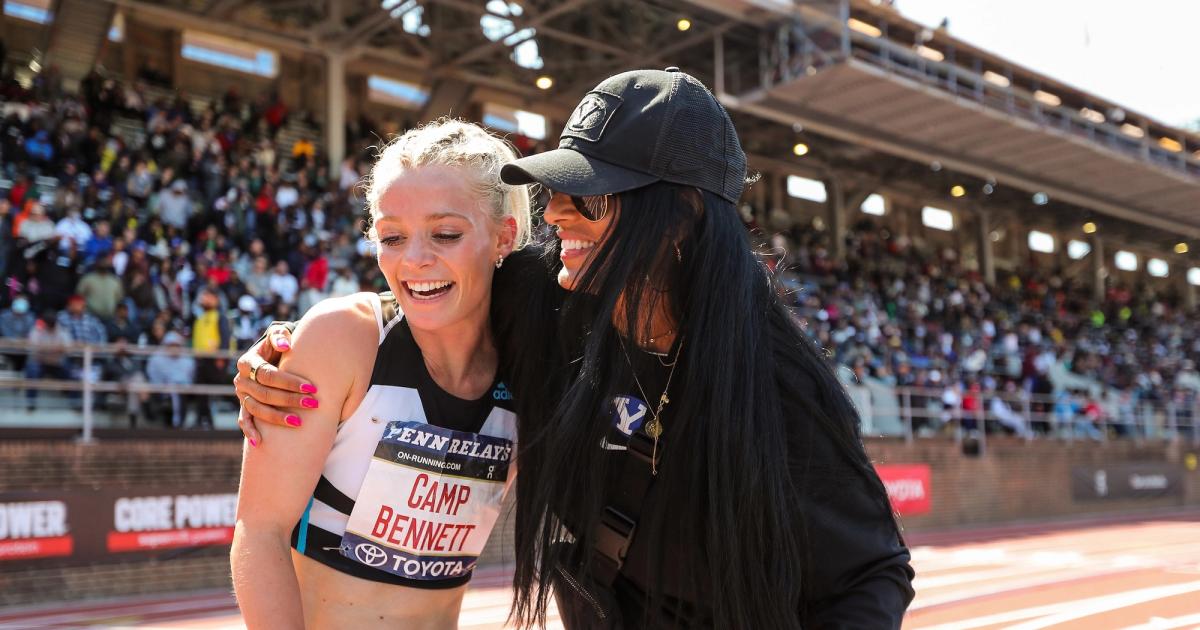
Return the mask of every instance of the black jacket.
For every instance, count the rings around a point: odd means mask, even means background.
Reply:
[[[796,559],[803,566],[802,610],[797,611],[797,626],[808,629],[899,628],[906,608],[914,596],[910,558],[890,511],[867,486],[874,483],[845,460],[831,438],[807,414],[802,400],[822,407],[827,403],[815,380],[789,391],[783,390],[784,413],[788,419],[789,464],[796,487],[806,489],[795,497],[805,530],[806,557]],[[666,543],[664,573],[656,576],[651,557],[653,544],[636,535],[620,574],[610,590],[567,568],[554,583],[559,609],[567,628],[712,627],[711,598],[721,595],[676,588],[707,568],[704,551]],[[562,388],[566,364],[547,355],[556,323],[555,306],[563,299],[561,290],[545,287],[546,270],[524,251],[506,261],[505,272],[498,274],[493,296],[493,321],[517,402],[531,390],[551,399],[556,388]],[[663,495],[670,490],[653,485],[643,504],[649,509],[668,504]],[[647,610],[646,586],[655,578],[658,592],[667,594],[656,610]],[[521,362],[540,364],[540,372],[515,364]],[[681,600],[670,594],[692,592]],[[673,454],[668,453],[663,465],[669,466]],[[522,416],[522,422],[536,422],[536,418]],[[590,550],[574,550],[576,558]],[[647,384],[647,391],[662,390]]]

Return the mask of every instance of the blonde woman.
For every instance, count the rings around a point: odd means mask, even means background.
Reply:
[[[498,358],[489,320],[493,273],[529,237],[529,201],[525,189],[500,183],[500,166],[516,158],[509,146],[473,124],[442,120],[404,134],[383,149],[369,177],[367,195],[380,268],[392,293],[364,293],[322,301],[301,319],[283,366],[306,381],[305,394],[296,395],[287,422],[298,427],[303,410],[303,432],[264,425],[262,438],[245,449],[232,563],[235,590],[249,628],[455,628],[467,581],[498,514],[500,502],[515,473],[516,417],[508,407],[511,397],[497,372]]]

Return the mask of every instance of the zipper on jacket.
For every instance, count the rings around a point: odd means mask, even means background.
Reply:
[[[591,606],[600,620],[606,619],[606,614],[602,608],[592,595],[569,573],[559,566],[557,570],[566,580]]]

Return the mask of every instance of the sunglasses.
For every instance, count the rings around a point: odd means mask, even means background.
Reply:
[[[576,211],[585,219],[591,222],[601,221],[608,215],[610,193],[605,195],[569,196],[571,202]],[[543,188],[539,201],[543,208],[548,205],[551,197],[554,193],[550,189]]]

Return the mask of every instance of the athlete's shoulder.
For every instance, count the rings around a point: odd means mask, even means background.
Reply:
[[[328,298],[315,304],[303,316],[296,331],[298,336],[314,336],[320,338],[324,352],[331,348],[336,348],[341,352],[361,345],[365,348],[373,347],[377,340],[377,329],[374,303],[378,298],[373,294],[364,292],[341,297]]]

